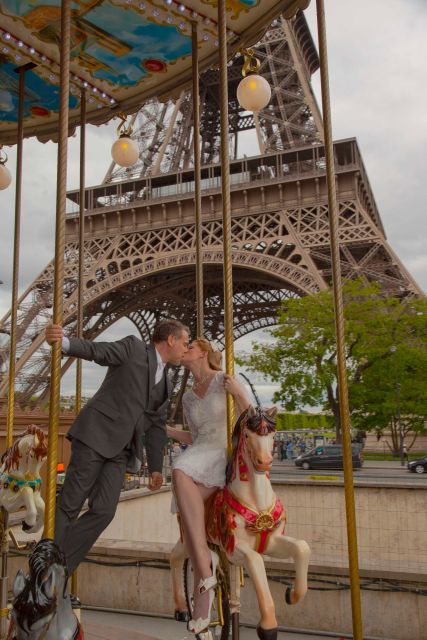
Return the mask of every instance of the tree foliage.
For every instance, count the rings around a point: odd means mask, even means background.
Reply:
[[[386,426],[396,427],[397,407],[400,399],[401,422],[407,429],[418,431],[424,429],[427,413],[426,375],[427,371],[427,301],[423,298],[409,298],[402,300],[384,293],[377,284],[351,280],[344,283],[343,288],[346,352],[350,409],[353,427],[382,430]],[[253,344],[253,353],[239,359],[239,363],[251,371],[261,372],[281,386],[274,397],[274,401],[281,402],[286,410],[293,411],[308,406],[320,406],[332,412],[338,437],[339,433],[339,402],[337,390],[335,327],[332,292],[328,290],[305,298],[287,300],[279,315],[279,325],[270,332],[275,341],[268,344]]]
[[[334,425],[332,416],[324,414],[296,413],[298,414],[290,413],[278,413],[276,417],[276,426],[278,430],[288,431],[292,430],[309,429],[314,430],[333,429]]]

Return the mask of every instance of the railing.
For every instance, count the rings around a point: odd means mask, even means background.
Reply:
[[[174,173],[97,186],[86,190],[85,196],[87,213],[93,214],[127,208],[133,205],[189,196],[195,192],[193,171],[186,170]],[[326,167],[323,145],[313,147],[242,159],[230,163],[230,178],[231,188],[259,183],[283,182],[325,175]],[[335,144],[336,172],[364,169],[355,140],[343,141]],[[211,165],[202,169],[202,195],[220,191],[221,187],[220,165]],[[67,216],[76,215],[78,211],[78,192],[70,192],[67,204]]]
[[[148,466],[145,460],[137,474],[126,474],[123,485],[123,490],[129,490],[137,488],[144,488],[148,487],[149,479]],[[162,473],[164,481],[164,486],[170,486],[172,478],[172,463],[173,459],[171,447],[169,446],[165,448],[164,455]]]

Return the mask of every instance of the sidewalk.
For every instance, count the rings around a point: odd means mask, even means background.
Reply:
[[[367,469],[371,469],[375,468],[380,469],[393,469],[397,470],[400,469],[403,471],[407,472],[407,465],[406,460],[403,468],[401,465],[400,460],[366,460],[365,458],[362,468]],[[285,460],[281,461],[275,460],[273,462],[273,469],[277,470],[281,467],[288,468],[295,468],[295,459],[290,460]]]
[[[86,640],[125,640],[171,640],[194,640],[194,635],[188,632],[184,623],[180,623],[170,619],[158,618],[127,614],[82,610],[82,624]],[[326,636],[309,635],[286,632],[278,634],[278,640],[325,640]],[[257,636],[255,629],[247,628],[242,626],[240,630],[240,640],[256,640]]]

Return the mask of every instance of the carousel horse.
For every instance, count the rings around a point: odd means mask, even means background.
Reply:
[[[269,587],[263,558],[263,554],[279,559],[292,558],[295,564],[295,585],[286,589],[286,603],[297,604],[307,592],[307,578],[310,550],[307,543],[284,535],[286,519],[284,507],[271,486],[269,475],[273,458],[272,454],[275,428],[275,408],[265,411],[260,408],[249,407],[238,419],[233,434],[232,456],[227,468],[226,486],[215,494],[206,510],[206,529],[208,542],[218,545],[232,564],[243,566],[251,578],[257,597],[261,616],[257,629],[258,637],[262,640],[275,640],[277,636],[277,622],[275,614],[275,606]],[[186,608],[181,578],[182,566],[187,555],[184,543],[180,540],[172,551],[171,564],[174,599],[176,607],[176,620]]]
[[[47,456],[47,439],[43,431],[35,425],[30,425],[22,436],[18,438],[14,444],[6,450],[1,459],[0,478],[0,506],[10,513],[17,511],[24,506],[26,510],[26,515],[22,527],[25,532],[32,533],[39,531],[43,525],[44,517],[44,502],[40,493],[41,486],[40,469]]]
[[[53,541],[48,539],[42,539],[36,546],[29,560],[29,574],[25,575],[23,571],[19,569],[12,588],[14,597],[11,618],[7,640],[83,640],[83,630],[72,608],[70,597],[67,588],[68,573],[64,555]]]

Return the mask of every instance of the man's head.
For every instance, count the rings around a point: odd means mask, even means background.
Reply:
[[[175,365],[181,364],[182,358],[188,349],[189,341],[189,328],[179,321],[174,319],[162,320],[155,326],[153,334],[153,341],[157,350],[164,361]]]

